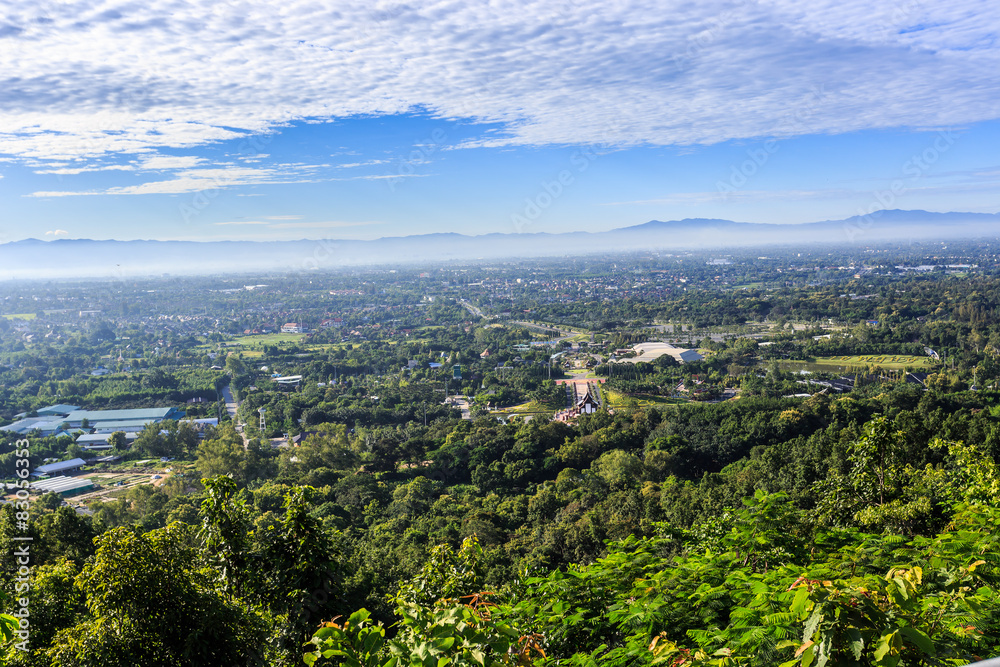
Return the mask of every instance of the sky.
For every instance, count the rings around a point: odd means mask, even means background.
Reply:
[[[700,217],[780,224],[841,219],[880,208],[1000,212],[1000,4],[994,1],[754,0],[680,2],[467,0],[460,2],[151,0],[147,1],[5,0],[0,21],[0,243],[29,238],[204,240],[362,239],[446,232],[469,234],[600,231],[660,220]]]

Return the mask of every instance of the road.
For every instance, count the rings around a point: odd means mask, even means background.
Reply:
[[[228,384],[221,389],[222,396],[225,402],[225,407],[231,418],[235,423],[237,420],[237,416],[239,405],[235,398],[233,396]]]
[[[462,419],[469,420],[471,419],[471,407],[469,402],[466,397],[456,396],[447,398],[448,403],[461,410],[462,414]]]
[[[545,333],[555,333],[560,335],[554,341],[559,342],[580,335],[580,333],[566,329],[561,329],[552,325],[540,324],[524,321],[511,321],[511,324],[519,325],[524,327],[541,331]]]
[[[243,439],[246,448],[249,441],[243,430],[243,425],[238,418],[238,412],[239,404],[234,397],[228,384],[222,388],[221,392],[227,411],[235,426],[236,431],[240,434]]]
[[[481,309],[471,304],[467,301],[463,299],[459,299],[458,303],[468,310],[472,314],[478,317],[483,318],[485,317]]]

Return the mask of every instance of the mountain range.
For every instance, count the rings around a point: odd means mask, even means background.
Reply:
[[[682,250],[775,245],[788,246],[822,244],[863,247],[875,243],[1000,236],[1000,214],[883,210],[869,216],[796,224],[745,223],[718,219],[686,219],[674,221],[653,221],[603,232],[535,233],[495,233],[473,236],[454,233],[438,233],[366,240],[224,241],[182,241],[61,239],[50,241],[30,239],[0,244],[0,279],[122,278],[142,275],[240,273],[280,270],[312,271],[362,265],[548,256],[565,256],[640,250]]]

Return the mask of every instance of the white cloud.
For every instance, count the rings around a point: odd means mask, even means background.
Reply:
[[[371,160],[362,162],[346,163],[336,165],[337,168],[353,168],[385,164],[391,162],[390,160],[380,159]]]
[[[604,3],[546,0],[476,3],[442,0],[375,7],[366,0],[250,0],[87,4],[81,1],[13,0],[5,5],[5,48],[0,51],[0,86],[5,99],[0,115],[0,152],[27,159],[72,160],[118,154],[147,155],[149,163],[185,159],[154,155],[160,148],[184,149],[276,130],[296,120],[312,123],[351,115],[425,112],[438,117],[496,123],[467,145],[601,144],[610,146],[695,144],[761,136],[848,132],[866,128],[955,126],[1000,117],[1000,55],[995,36],[1000,28],[1000,3],[983,0],[957,2],[802,0],[678,3],[644,0]],[[181,180],[171,186],[146,184],[121,194],[186,187]],[[261,159],[249,139],[241,160]],[[807,110],[789,122],[789,110]]]
[[[274,218],[268,218],[267,221],[233,221],[217,222],[212,224],[219,226],[266,226],[270,229],[297,229],[338,228],[364,226],[383,224],[382,222],[376,221],[365,221],[361,222],[349,221],[328,221],[306,222],[270,222],[270,220],[279,220],[283,218],[276,217]]]
[[[45,233],[46,236],[64,236],[69,234],[69,232],[65,230],[59,229],[47,231]]]
[[[145,158],[140,165],[141,170],[166,170],[185,169],[197,166],[206,160],[195,156],[178,156],[158,155]]]
[[[84,165],[73,167],[60,167],[48,169],[36,169],[33,173],[40,174],[69,175],[75,175],[87,172],[110,171],[134,171],[136,166],[127,164],[113,165]]]
[[[305,229],[340,228],[376,225],[384,223],[377,221],[364,221],[360,222],[346,221],[320,221],[318,222],[301,222],[277,223],[272,225],[272,229],[295,229],[300,228]]]
[[[111,187],[103,190],[81,191],[38,191],[26,196],[37,198],[93,195],[135,195],[158,194],[179,194],[218,190],[247,185],[302,183],[314,182],[318,179],[311,176],[320,165],[283,164],[270,168],[228,167],[181,170],[168,180],[153,181],[135,185]]]

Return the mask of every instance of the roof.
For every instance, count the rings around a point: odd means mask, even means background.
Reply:
[[[133,420],[111,421],[104,421],[91,424],[97,432],[105,432],[109,433],[115,431],[142,431],[148,423],[156,423],[160,420],[152,419],[147,420]]]
[[[119,410],[77,410],[67,414],[66,421],[81,421],[86,418],[92,425],[101,422],[137,420],[143,420],[150,421],[166,419],[177,412],[176,408],[168,408],[129,409]]]
[[[637,353],[636,357],[618,360],[626,363],[646,362],[650,362],[664,355],[669,355],[681,363],[686,363],[702,360],[704,357],[694,349],[686,349],[677,347],[666,343],[655,342],[639,343],[631,349]]]
[[[594,399],[589,390],[588,390],[582,398],[577,402],[576,406],[581,406],[587,403],[591,403],[596,405],[599,403]]]
[[[32,489],[43,493],[47,492],[64,493],[80,489],[89,488],[94,486],[93,482],[89,479],[85,478],[73,478],[64,476],[60,476],[44,480],[33,482],[31,486]]]
[[[79,410],[79,406],[68,405],[64,404],[57,404],[41,408],[36,411],[38,415],[66,415],[74,411]]]
[[[107,443],[110,437],[111,432],[105,433],[86,434],[79,436],[75,442],[80,445],[96,443]],[[125,432],[125,437],[127,441],[134,440],[138,437],[138,432]]]
[[[82,458],[75,458],[67,461],[58,462],[37,467],[34,472],[37,474],[50,474],[78,468],[86,464]]]
[[[55,419],[50,415],[42,417],[30,417],[18,420],[6,426],[0,426],[0,430],[4,430],[14,432],[20,434],[26,434],[33,430],[38,429],[44,433],[58,431],[60,426],[67,421],[62,417],[56,417]]]

